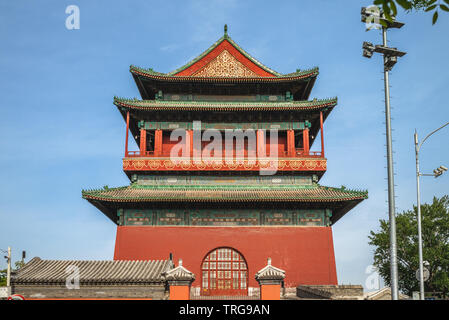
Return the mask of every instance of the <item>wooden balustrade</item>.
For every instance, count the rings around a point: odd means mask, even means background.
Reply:
[[[305,158],[309,157],[312,158],[316,157],[318,158],[323,157],[322,151],[309,151],[307,152],[303,149],[295,149],[296,152],[293,154],[289,154],[287,151],[283,152],[278,152],[277,157],[282,158]],[[171,156],[170,152],[162,152],[157,156],[154,151],[143,151],[138,150],[134,151],[126,151],[125,157],[169,157]],[[215,153],[212,151],[208,153],[208,156],[213,157],[215,156]],[[248,157],[248,152],[245,150],[243,157],[246,158]],[[233,158],[240,158],[240,156],[237,156],[234,151]],[[222,152],[222,157],[225,158],[225,151]],[[270,155],[268,152],[267,156],[270,157]]]

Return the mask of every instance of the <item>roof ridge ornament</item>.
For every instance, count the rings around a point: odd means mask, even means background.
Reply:
[[[267,260],[267,265],[256,273],[255,277],[259,284],[273,284],[280,283],[285,277],[285,271],[272,265],[272,259],[269,257]]]
[[[224,37],[227,38],[228,36],[228,27],[226,23],[224,26]]]
[[[195,279],[195,275],[184,267],[182,259],[179,259],[178,266],[164,272],[162,274],[166,281],[168,281],[170,285],[177,285],[186,284],[190,285]]]

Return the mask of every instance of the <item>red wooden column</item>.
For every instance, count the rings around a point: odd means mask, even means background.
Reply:
[[[126,135],[125,146],[125,157],[129,156],[128,155],[128,148],[129,132],[129,118],[130,118],[129,114],[129,110],[127,111],[126,124],[126,132],[125,137]]]
[[[323,114],[321,110],[320,115],[320,122],[321,138],[321,156],[323,157],[325,156],[324,151],[324,139],[323,122]]]
[[[292,130],[287,130],[287,153],[289,157],[294,157],[295,153],[295,147],[294,134],[294,130],[290,129]]]
[[[192,157],[193,155],[193,130],[186,130],[186,149],[189,157]]]
[[[260,300],[280,300],[281,285],[285,277],[285,271],[275,267],[271,265],[271,258],[268,258],[268,262],[266,266],[257,272],[255,278],[259,282],[260,288]]]
[[[145,156],[146,152],[146,135],[147,131],[145,129],[141,129],[140,132],[140,154],[141,156]]]
[[[307,128],[306,127],[303,131],[303,139],[304,155],[309,155],[309,129]]]
[[[156,156],[160,156],[162,153],[162,130],[158,129],[156,130],[155,131],[155,140],[154,155]]]
[[[264,131],[262,130],[257,130],[256,142],[257,148],[257,156],[260,157],[265,157],[267,152],[265,151],[266,149],[266,145]]]

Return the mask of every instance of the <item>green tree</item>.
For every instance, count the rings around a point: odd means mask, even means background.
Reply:
[[[432,19],[432,24],[435,24],[438,19],[439,14],[440,10],[444,11],[449,12],[449,0],[374,0],[373,4],[382,7],[383,10],[387,18],[391,20],[393,16],[397,16],[397,8],[401,7],[408,12],[413,11],[413,10],[418,11],[433,12]]]
[[[3,269],[5,270],[0,270],[0,287],[2,286],[6,286],[7,278],[7,269]]]
[[[426,267],[430,270],[430,279],[424,283],[426,292],[441,292],[444,296],[448,296],[449,292],[449,196],[447,195],[439,199],[434,197],[432,204],[425,204],[421,205],[422,223],[423,253],[423,259],[430,264]],[[415,205],[413,210],[404,211],[396,216],[398,271],[399,277],[398,282],[399,290],[411,296],[413,291],[419,291],[419,283],[416,277],[416,271],[419,267],[418,250],[417,213],[417,208]],[[380,229],[378,232],[370,231],[369,240],[369,244],[375,247],[374,256],[374,265],[378,267],[380,275],[384,280],[387,285],[390,285],[390,255],[389,224],[387,220],[380,220]]]
[[[20,260],[18,261],[16,261],[15,264],[15,271],[19,270],[21,268],[26,264]]]
[[[7,280],[7,269],[3,269],[5,270],[0,270],[0,287],[2,286],[6,286]],[[15,270],[13,267],[12,272],[13,272],[17,271],[26,264],[21,261],[16,261],[15,264]]]

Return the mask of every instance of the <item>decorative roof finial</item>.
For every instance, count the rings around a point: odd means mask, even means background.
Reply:
[[[227,24],[225,24],[224,27],[224,36],[227,37],[228,33],[227,35],[227,31],[228,29]]]
[[[270,256],[267,260],[267,264],[270,265],[271,265],[271,260]]]
[[[183,261],[181,260],[183,259],[179,259],[179,261],[178,266],[182,266]]]

